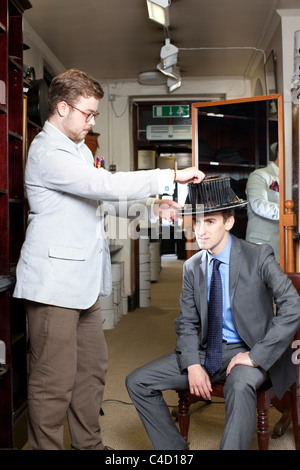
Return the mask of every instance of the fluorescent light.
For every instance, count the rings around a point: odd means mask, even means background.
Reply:
[[[223,114],[209,113],[207,113],[207,116],[214,117],[222,117],[223,119],[224,115]]]
[[[181,86],[181,78],[179,74],[177,78],[174,78],[168,77],[167,81],[167,85],[170,93],[172,92]]]
[[[169,25],[169,10],[168,8],[171,2],[170,0],[147,0],[148,14],[150,19],[157,22],[162,25],[166,27],[170,26]]]
[[[180,71],[179,67],[176,67],[172,66],[165,69],[163,67],[161,63],[160,62],[157,66],[157,69],[165,75],[172,78],[177,79],[180,77]]]
[[[169,87],[169,92],[172,92],[181,86],[181,79],[177,80],[171,79],[173,78],[168,78],[167,83],[168,89]]]

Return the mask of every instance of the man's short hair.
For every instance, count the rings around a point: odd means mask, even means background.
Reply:
[[[226,209],[219,212],[222,214],[224,221],[225,222],[226,222],[228,218],[232,216],[234,217],[235,215],[235,210],[233,209]]]
[[[103,89],[96,79],[82,71],[75,69],[71,69],[54,77],[48,90],[48,96],[49,116],[53,115],[55,112],[59,102],[64,101],[71,105],[75,105],[77,101],[81,96],[85,98],[93,97],[100,100],[104,95]]]
[[[234,218],[235,214],[235,210],[232,208],[228,209],[226,209],[218,211],[208,212],[203,213],[205,214],[194,215],[193,218],[195,222],[198,217],[208,216],[211,215],[218,214],[222,215],[224,222],[225,223],[229,217],[233,216]]]

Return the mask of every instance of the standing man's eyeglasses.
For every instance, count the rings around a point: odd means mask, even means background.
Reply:
[[[99,112],[93,113],[95,112],[89,113],[87,113],[68,103],[67,103],[70,107],[78,111],[84,115],[87,123],[88,122],[93,118],[96,119],[99,115],[100,114]]]

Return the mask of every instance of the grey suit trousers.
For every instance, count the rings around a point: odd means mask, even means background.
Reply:
[[[162,391],[167,390],[176,390],[189,388],[187,373],[180,370],[176,354],[175,352],[153,361],[133,371],[126,379],[126,385],[130,396],[144,425],[154,449],[159,450],[186,450],[187,446],[171,416],[168,407],[163,398]],[[224,393],[226,414],[225,426],[220,449],[237,450],[245,450],[250,449],[253,439],[256,423],[256,391],[267,379],[267,373],[260,368],[256,368],[240,365],[235,366],[226,378],[226,370],[231,358],[240,352],[245,352],[249,349],[243,344],[229,344],[223,343],[223,362],[222,367],[211,379],[211,384],[225,379]],[[199,352],[200,363],[204,364],[205,350]]]

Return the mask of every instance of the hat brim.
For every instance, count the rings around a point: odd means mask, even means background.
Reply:
[[[243,207],[247,205],[249,201],[241,200],[237,201],[239,202],[231,203],[227,204],[229,205],[217,206],[212,208],[206,207],[206,208],[200,205],[199,206],[198,208],[192,208],[191,205],[184,206],[184,207],[176,212],[177,215],[182,216],[190,216],[202,214],[206,214],[215,212],[219,212],[230,209],[238,209]]]

